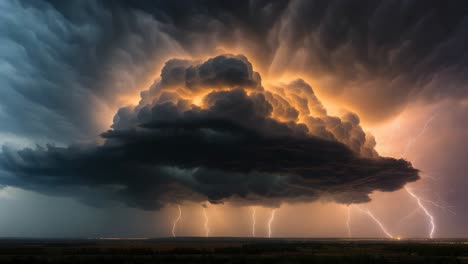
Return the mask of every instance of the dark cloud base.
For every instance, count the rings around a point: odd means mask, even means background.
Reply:
[[[74,145],[67,147],[50,146],[16,151],[5,147],[0,155],[0,164],[5,173],[0,178],[0,184],[14,186],[50,194],[74,196],[88,203],[97,203],[107,200],[120,200],[128,205],[148,209],[157,209],[171,203],[210,201],[216,203],[232,200],[245,204],[277,204],[283,202],[310,201],[325,197],[341,203],[355,203],[369,201],[369,194],[374,191],[394,191],[419,178],[418,172],[408,161],[381,157],[374,151],[375,141],[360,128],[358,115],[350,113],[341,118],[329,116],[309,85],[301,80],[267,89],[262,86],[260,76],[245,57],[240,55],[221,55],[203,62],[175,60],[168,61],[161,73],[161,79],[144,92],[138,106],[121,108],[116,114],[112,129],[102,134],[105,141],[102,145]]]

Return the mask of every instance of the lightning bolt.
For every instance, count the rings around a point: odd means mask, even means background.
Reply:
[[[268,223],[268,237],[271,238],[272,232],[271,227],[272,223],[274,220],[277,208],[276,210],[276,208],[272,210],[271,213]]]
[[[405,221],[410,218],[414,215],[419,212],[421,208],[419,207],[418,207],[411,212],[407,214],[407,215],[400,219],[399,224],[401,224]]]
[[[254,207],[251,208],[252,214],[252,237],[255,237],[255,233],[256,217],[256,208]]]
[[[425,123],[423,127],[419,133],[415,136],[410,139],[405,146],[405,147],[402,153],[401,152],[401,157],[407,156],[406,155],[407,151],[409,150],[416,141],[427,129],[429,125],[432,121],[435,118],[436,114],[433,114]]]
[[[445,212],[449,212],[455,215],[456,215],[456,212],[451,209],[452,208],[456,206],[445,205],[434,201],[422,198],[419,196],[418,196],[421,201],[424,202],[431,204],[436,207],[440,208],[441,209]],[[439,199],[441,201],[444,203],[445,203],[437,193],[434,193]],[[413,190],[414,190],[414,188],[410,188]]]
[[[208,237],[209,237],[210,230],[209,227],[209,221],[208,216],[206,210],[206,209],[207,208],[203,207],[203,213],[205,221],[204,222],[205,236]]]
[[[348,205],[347,208],[347,215],[346,222],[348,234],[348,237],[351,238],[352,236],[350,222],[351,224],[351,205]]]
[[[434,217],[424,205],[421,198],[414,193],[410,188],[406,187],[405,188],[406,192],[413,198],[415,199],[420,209],[424,212],[428,219],[430,224],[430,229],[429,236],[432,240],[436,227]],[[411,148],[414,143],[427,129],[432,120],[435,118],[436,114],[433,114],[425,123],[423,127],[419,133],[415,136],[410,139],[406,145],[401,156],[404,157],[409,149]],[[429,202],[437,206],[439,206],[438,204],[434,202],[429,200],[428,202]]]
[[[368,215],[373,221],[377,223],[377,224],[380,228],[388,237],[393,239],[394,237],[391,233],[387,231],[387,230],[381,221],[376,217],[375,216],[367,207],[366,210],[365,210],[358,206],[354,206],[362,212]]]
[[[172,231],[172,236],[175,237],[176,237],[176,232],[175,234],[176,228],[176,227],[179,221],[181,220],[182,212],[180,205],[178,205],[178,215],[173,224]]]
[[[405,189],[417,202],[419,206],[430,220],[430,227],[431,225],[429,236],[432,239],[436,228],[434,219],[433,215],[429,212],[423,204],[420,198],[412,192],[410,188],[406,187],[405,188]]]

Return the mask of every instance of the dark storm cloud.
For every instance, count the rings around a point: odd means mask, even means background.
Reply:
[[[132,95],[144,79],[149,81],[157,68],[168,59],[183,55],[198,57],[210,55],[220,47],[246,49],[258,65],[274,76],[286,71],[299,71],[323,82],[322,92],[332,96],[339,95],[368,120],[381,120],[396,113],[410,100],[466,97],[467,55],[468,5],[466,1],[451,1],[447,3],[438,1],[300,1],[40,1],[7,0],[2,2],[0,28],[1,36],[0,65],[1,90],[0,131],[28,137],[44,138],[61,142],[92,138],[104,127],[101,116],[117,108],[121,96]],[[294,114],[285,108],[285,118],[294,118]]]
[[[0,159],[1,167],[10,174],[0,177],[2,184],[58,195],[72,195],[91,203],[107,199],[118,199],[129,205],[149,209],[160,208],[166,204],[208,200],[215,203],[233,199],[245,204],[275,204],[283,202],[308,201],[325,198],[343,203],[364,202],[369,200],[369,194],[374,191],[393,191],[419,178],[418,171],[407,161],[381,157],[374,153],[364,153],[366,146],[366,136],[359,125],[359,118],[351,113],[342,118],[327,116],[325,109],[316,117],[301,113],[321,123],[314,125],[329,133],[328,138],[309,130],[307,124],[291,121],[280,121],[273,116],[276,104],[270,102],[265,94],[279,98],[286,98],[299,92],[306,92],[312,100],[306,100],[304,105],[313,109],[321,105],[310,86],[303,81],[296,81],[282,88],[283,95],[267,93],[261,89],[251,89],[262,87],[259,76],[244,56],[236,55],[223,55],[200,62],[170,60],[161,71],[161,80],[142,93],[142,98],[138,106],[122,108],[117,112],[113,128],[101,135],[105,140],[104,145],[74,145],[66,148],[50,146],[17,151],[4,147]],[[206,91],[198,106],[194,100],[194,91]],[[289,105],[295,109],[294,98]],[[326,123],[333,123],[333,131]],[[214,85],[222,90],[213,89]],[[374,150],[371,142],[369,149]]]
[[[219,47],[246,49],[259,65],[273,76],[296,71],[327,81],[322,92],[341,96],[368,119],[380,119],[390,116],[411,100],[433,100],[439,98],[466,98],[468,7],[466,1],[304,1],[34,1],[11,1],[1,2],[0,77],[2,81],[0,112],[0,131],[36,138],[44,137],[61,142],[92,138],[103,126],[98,114],[117,107],[118,97],[139,90],[140,80],[151,78],[156,68],[169,58],[185,55],[200,57],[214,52]],[[64,194],[73,189],[75,194],[109,196],[140,207],[158,207],[167,202],[210,198],[213,202],[230,196],[291,199],[303,196],[311,199],[336,190],[335,199],[345,202],[352,200],[363,201],[372,190],[393,190],[416,178],[417,173],[406,162],[377,157],[374,139],[361,129],[359,117],[350,114],[341,118],[329,116],[308,85],[302,81],[281,85],[265,92],[258,76],[244,57],[215,58],[203,64],[178,59],[167,62],[160,81],[144,92],[139,106],[119,109],[111,131],[105,133],[106,143],[102,146],[49,147],[45,149],[15,151],[4,148],[2,162],[8,171],[14,171],[19,177],[1,176],[4,183],[49,193]],[[222,87],[219,91],[203,96],[204,109],[194,105],[187,98],[207,88]],[[172,143],[185,150],[174,155],[175,148],[156,146],[165,142]],[[223,175],[226,182],[244,179],[237,184],[226,185],[216,179],[214,175]],[[304,163],[309,154],[312,162],[323,164],[312,170]],[[330,151],[333,155],[318,155],[317,150]],[[258,153],[258,157],[246,151],[247,145]],[[341,171],[335,171],[327,166],[334,163]],[[183,84],[184,88],[164,88]],[[210,139],[221,144],[214,147]]]
[[[279,44],[270,70],[278,73],[289,67],[311,74],[312,78],[325,78],[329,83],[324,85],[330,94],[340,93],[369,119],[377,120],[393,114],[411,100],[419,99],[432,101],[436,98],[455,98],[459,96],[466,97],[467,58],[468,54],[463,44],[467,41],[468,21],[468,5],[466,1],[452,1],[446,4],[439,1],[293,1],[284,15],[278,35]]]
[[[372,1],[351,1],[347,0],[325,1],[296,0],[292,1],[204,1],[200,2],[186,1],[157,2],[136,1],[120,1],[122,5],[146,12],[164,23],[162,30],[177,39],[186,50],[195,53],[200,53],[200,46],[194,43],[202,42],[207,50],[222,46],[249,50],[256,62],[273,76],[286,72],[301,72],[316,80],[322,80],[323,92],[333,96],[340,95],[369,120],[378,121],[395,114],[411,100],[426,100],[430,102],[436,99],[466,97],[466,83],[468,54],[465,45],[468,34],[468,5],[466,1],[451,1],[447,3],[438,1]]]
[[[2,84],[0,107],[1,132],[10,132],[21,136],[43,138],[60,142],[67,142],[94,137],[101,130],[105,128],[102,123],[102,115],[110,110],[114,111],[117,97],[127,94],[139,86],[139,80],[148,78],[159,64],[163,63],[170,54],[181,50],[176,42],[158,29],[159,25],[149,16],[106,6],[96,1],[61,2],[54,5],[44,1],[23,1],[9,0],[1,2],[0,29],[0,79]]]
[[[241,86],[244,88],[261,89],[259,73],[253,72],[252,66],[244,56],[218,56],[198,65],[192,65],[192,61],[174,59],[166,63],[161,74],[161,85],[166,86],[171,86],[184,85],[194,91],[201,89],[217,88],[237,86]]]

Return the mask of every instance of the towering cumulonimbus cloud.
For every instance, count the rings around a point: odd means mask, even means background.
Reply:
[[[337,0],[325,1],[305,0],[283,1],[228,1],[206,0],[199,2],[179,0],[173,1],[72,1],[40,0],[36,1],[8,0],[0,2],[1,60],[0,80],[4,86],[0,91],[1,102],[0,119],[2,136],[13,134],[33,141],[37,138],[56,141],[63,144],[91,138],[108,125],[107,117],[129,97],[133,98],[135,90],[140,90],[166,60],[175,57],[199,58],[219,54],[219,50],[247,54],[268,78],[297,72],[320,85],[320,93],[348,106],[368,122],[379,122],[395,116],[411,101],[433,102],[441,98],[456,100],[467,97],[468,55],[466,51],[468,5],[466,1],[456,0],[445,3],[436,0],[422,1],[357,1]],[[295,113],[285,107],[283,118],[294,118]]]
[[[175,59],[167,61],[158,80],[141,94],[141,99],[137,106],[124,107],[118,110],[111,129],[103,133],[104,143],[100,145],[72,145],[68,147],[47,146],[17,151],[4,146],[0,158],[0,165],[3,170],[0,184],[14,186],[50,194],[74,196],[89,203],[112,199],[120,200],[131,206],[149,209],[158,209],[169,203],[182,203],[186,201],[208,201],[218,203],[231,200],[245,204],[257,204],[270,205],[285,202],[310,201],[322,198],[344,203],[356,203],[369,201],[369,194],[374,191],[394,191],[419,178],[418,171],[407,161],[379,156],[374,149],[375,141],[359,125],[359,117],[351,112],[340,118],[327,115],[326,109],[315,95],[311,86],[302,80],[264,87],[258,74],[245,56],[225,54],[202,61],[181,60]]]

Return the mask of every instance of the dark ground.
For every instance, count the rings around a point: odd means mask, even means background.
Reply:
[[[468,240],[409,240],[401,241],[361,239],[357,240],[327,239],[259,239],[237,238],[179,238],[175,239],[27,239],[0,239],[0,263],[140,263],[468,263]]]

